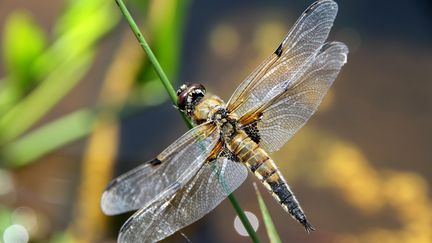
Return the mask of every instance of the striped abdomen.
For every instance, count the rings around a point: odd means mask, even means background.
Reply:
[[[230,149],[241,162],[245,163],[252,173],[260,180],[273,196],[282,206],[289,213],[304,226],[307,232],[314,230],[307,220],[304,213],[295,197],[273,160],[268,156],[266,152],[262,149],[253,141],[249,137],[245,132],[241,131],[235,134],[229,144]]]

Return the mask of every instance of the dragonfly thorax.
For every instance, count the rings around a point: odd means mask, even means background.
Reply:
[[[177,92],[178,98],[178,107],[196,124],[201,124],[205,122],[210,122],[215,124],[219,129],[224,140],[229,140],[232,135],[238,130],[238,118],[235,114],[228,111],[223,100],[217,96],[212,94],[206,94],[203,86],[199,84],[193,84],[191,85],[182,85]],[[201,90],[203,90],[203,96],[197,95],[196,94],[201,94]]]
[[[210,111],[208,122],[209,121],[212,122],[218,127],[221,134],[223,140],[227,142],[227,141],[231,140],[232,136],[236,134],[236,133],[239,128],[238,117],[233,113],[229,113],[225,106],[220,106]]]
[[[219,112],[220,109],[225,109],[225,105],[224,101],[217,96],[210,94],[206,94],[204,97],[197,102],[191,106],[191,111],[186,113],[192,120],[195,124],[200,124],[209,121],[213,121],[213,119],[216,119],[219,115],[215,116],[215,114]]]

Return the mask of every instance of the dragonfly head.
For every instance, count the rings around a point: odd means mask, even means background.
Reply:
[[[177,105],[180,110],[184,112],[190,116],[192,113],[196,104],[203,98],[206,92],[206,91],[205,87],[201,84],[183,84],[177,91]]]

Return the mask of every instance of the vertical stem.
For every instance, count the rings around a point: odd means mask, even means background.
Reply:
[[[146,41],[122,0],[115,0],[121,11],[142,48],[147,55],[157,74],[162,82],[168,93],[173,103],[176,104],[177,101],[177,97],[176,93],[159,63]],[[247,231],[253,242],[258,243],[259,241],[255,231],[254,230],[236,199],[231,193],[228,197],[233,207],[237,213],[242,223]],[[181,113],[185,121],[189,128],[193,128],[193,125],[189,119],[182,113]]]
[[[253,183],[257,195],[258,203],[260,208],[264,223],[270,242],[271,243],[280,243],[282,242],[276,229],[270,215],[263,199],[256,184],[257,183]]]
[[[250,237],[254,243],[258,243],[260,242],[257,236],[255,231],[252,226],[248,220],[248,219],[241,207],[236,199],[233,194],[229,194],[228,197],[232,205],[239,217],[243,225],[248,233]]]

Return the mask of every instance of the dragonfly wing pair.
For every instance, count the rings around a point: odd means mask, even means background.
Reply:
[[[228,104],[228,109],[241,117],[240,122],[246,126],[255,122],[259,133],[259,145],[269,152],[277,151],[303,126],[316,110],[321,101],[336,77],[347,58],[348,48],[342,43],[336,42],[324,43],[327,38],[337,13],[338,8],[336,2],[327,0],[315,2],[303,13],[276,51],[259,66],[235,91]]]
[[[171,145],[155,159],[117,178],[109,185],[102,198],[102,210],[109,215],[139,209],[122,227],[119,237],[119,242],[136,242],[161,240],[202,217],[213,209],[248,177],[246,167],[242,164],[231,160],[223,155],[226,150],[221,144],[220,132],[213,123],[205,123],[192,129]],[[315,111],[346,60],[348,49],[343,43],[333,42],[324,44],[337,13],[337,4],[330,0],[320,0],[310,6],[302,15],[272,56],[266,59],[236,90],[227,105],[227,110],[239,116],[240,126],[254,125],[259,145],[269,152],[275,151],[288,141],[295,132],[302,127]]]

